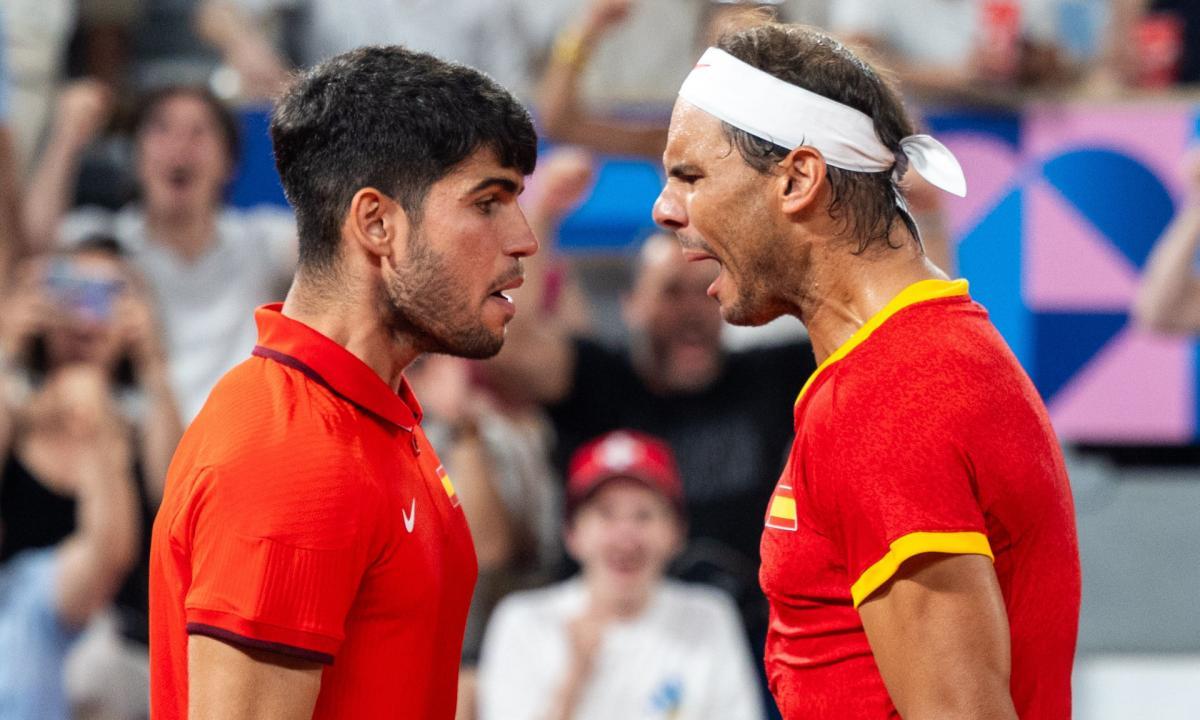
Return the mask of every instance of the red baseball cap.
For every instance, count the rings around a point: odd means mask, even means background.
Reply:
[[[663,440],[643,433],[629,430],[618,430],[603,435],[587,443],[574,453],[569,464],[566,494],[566,513],[569,517],[606,482],[617,479],[629,479],[637,481],[665,497],[680,514],[684,517],[684,501],[682,485],[672,450]]]

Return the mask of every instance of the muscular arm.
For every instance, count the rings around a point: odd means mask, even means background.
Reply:
[[[190,635],[188,641],[188,684],[189,716],[190,720],[309,720],[312,716],[321,683],[322,666],[316,663],[299,660],[267,651],[244,649],[206,636]]]
[[[1191,333],[1200,332],[1200,281],[1193,269],[1193,264],[1200,247],[1200,203],[1192,201],[1173,220],[1150,256],[1133,304],[1132,313],[1137,322],[1147,327],[1164,332]]]
[[[1007,616],[991,560],[981,555],[955,555],[925,554],[908,561],[890,582],[865,601],[858,609],[878,666],[893,701],[904,720],[1017,720],[1010,693],[1011,652]]]

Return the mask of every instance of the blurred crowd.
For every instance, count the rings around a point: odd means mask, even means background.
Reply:
[[[145,718],[148,692],[146,595],[149,530],[175,443],[217,379],[253,349],[255,306],[283,297],[295,262],[295,220],[281,206],[231,207],[226,192],[243,152],[241,112],[267,105],[296,69],[359,45],[399,43],[484,69],[526,100],[548,144],[522,203],[544,249],[528,263],[504,351],[490,362],[426,356],[408,374],[427,412],[428,433],[453,478],[475,538],[481,573],[468,629],[459,705],[461,718],[762,718],[771,713],[758,666],[767,618],[756,575],[763,512],[791,440],[792,398],[815,367],[804,337],[734,351],[723,344],[719,309],[705,294],[716,268],[684,262],[671,236],[651,235],[630,255],[619,311],[625,342],[603,342],[574,260],[555,248],[560,224],[590,193],[600,155],[660,157],[673,95],[700,51],[723,31],[770,15],[820,26],[874,52],[916,107],[974,104],[1010,106],[1041,92],[1111,98],[1200,81],[1200,4],[1177,0],[204,0],[1,0],[0,5],[0,646],[0,719]],[[1188,203],[1152,259],[1135,315],[1151,326],[1178,332],[1200,331],[1200,284],[1190,272],[1200,241],[1200,198]],[[930,256],[952,274],[955,265],[935,192],[918,182],[906,189]]]

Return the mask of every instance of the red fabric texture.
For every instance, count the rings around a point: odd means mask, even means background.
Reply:
[[[990,547],[1010,624],[1012,647],[1012,696],[1022,720],[1070,718],[1070,680],[1077,633],[1081,583],[1073,501],[1061,453],[1044,406],[1032,384],[979,305],[964,295],[920,301],[897,311],[844,357],[821,369],[795,407],[797,437],[776,493],[795,500],[795,522],[769,510],[763,536],[761,582],[772,606],[765,661],[772,690],[786,719],[898,718],[877,669],[851,595],[851,587],[890,552],[892,543],[913,533],[983,533]],[[927,535],[908,538],[920,544]]]
[[[185,435],[171,465],[152,540],[150,602],[152,716],[158,720],[187,718],[187,647],[189,632],[326,663],[314,718],[454,718],[462,636],[478,567],[466,520],[438,476],[442,466],[417,423],[422,412],[406,383],[397,395],[365,364],[335,343],[270,306],[257,311],[261,343],[254,356],[225,376]]]

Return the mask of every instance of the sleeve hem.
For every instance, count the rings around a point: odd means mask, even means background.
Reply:
[[[890,549],[882,558],[865,570],[851,587],[852,605],[856,608],[872,594],[892,578],[904,562],[918,555],[928,553],[963,554],[974,554],[983,555],[994,561],[994,556],[984,533],[973,532],[916,532],[905,535],[890,543]]]
[[[325,665],[332,665],[335,658],[331,655],[285,644],[259,640],[247,637],[221,628],[199,623],[188,623],[186,627],[188,635],[200,635],[210,637],[230,644],[253,649],[269,651],[281,655],[319,663]]]
[[[341,639],[246,619],[231,613],[191,607],[186,610],[187,633],[207,636],[249,648],[265,650],[326,664],[332,664]]]

